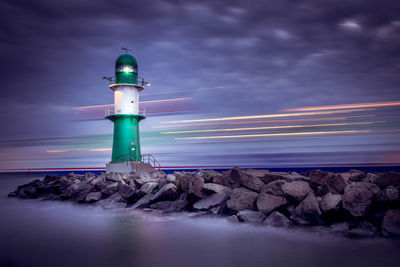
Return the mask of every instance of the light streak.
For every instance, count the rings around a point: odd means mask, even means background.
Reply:
[[[67,150],[46,150],[47,153],[58,153],[67,152]]]
[[[93,149],[87,149],[90,151],[110,151],[113,149],[109,148],[97,148]]]
[[[311,112],[297,113],[279,114],[257,115],[248,116],[228,117],[215,118],[207,119],[183,120],[177,121],[171,121],[159,122],[164,124],[179,123],[200,122],[215,121],[219,121],[240,120],[252,119],[269,118],[289,117],[302,116],[324,115],[343,113],[347,113],[359,111],[366,111],[375,110],[373,109],[355,109],[351,110],[347,110],[331,111]]]
[[[216,86],[218,87],[202,88],[192,89],[180,90],[168,91],[152,93],[145,94],[141,94],[142,96],[157,95],[169,94],[185,92],[200,91],[212,90],[226,88],[223,86]]]
[[[374,107],[372,108],[381,107],[396,106],[400,106],[400,101],[390,101],[388,102],[382,102],[362,103],[354,104],[334,105],[320,106],[304,107],[288,109],[280,110],[283,111],[287,112],[298,111],[309,111],[330,110],[342,109],[363,108],[369,108]]]
[[[140,101],[139,104],[148,104],[164,102],[175,102],[180,101],[191,100],[192,98],[188,97],[190,98],[176,98],[168,99],[154,100],[144,101]],[[105,104],[103,105],[95,105],[89,106],[75,107],[72,109],[77,110],[87,109],[96,108],[110,108],[114,107],[114,104]]]
[[[179,127],[186,127],[205,126],[226,125],[233,125],[254,124],[270,124],[277,123],[298,122],[320,121],[324,121],[345,120],[355,118],[363,118],[376,117],[376,115],[360,115],[356,116],[338,117],[314,118],[303,119],[283,120],[273,120],[261,121],[239,122],[215,123],[203,123],[191,124],[179,125]],[[177,127],[177,125],[161,125],[157,126],[153,126],[151,127],[155,129],[160,128],[170,128]]]
[[[240,131],[246,131],[259,130],[282,129],[295,128],[316,127],[323,127],[344,126],[365,125],[370,125],[375,123],[377,122],[360,122],[356,123],[340,123],[326,124],[304,125],[296,125],[278,126],[258,127],[244,128],[240,128],[218,129],[213,129],[199,130],[173,131],[165,132],[161,132],[161,134],[179,134],[190,133],[211,132],[219,132]]]
[[[349,130],[347,131],[325,131],[311,132],[289,133],[283,133],[261,134],[239,135],[232,135],[210,136],[187,137],[174,138],[174,140],[191,140],[212,139],[221,139],[242,138],[267,137],[273,137],[294,136],[298,136],[319,135],[323,135],[344,134],[353,134],[370,133],[373,131],[369,130]]]

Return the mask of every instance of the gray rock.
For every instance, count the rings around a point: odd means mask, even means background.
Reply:
[[[140,209],[149,207],[150,205],[151,200],[153,196],[154,195],[150,193],[148,194],[147,194],[141,198],[133,205],[132,206],[133,209]]]
[[[119,187],[118,193],[119,192],[122,197],[129,203],[132,203],[134,201],[135,197],[135,188],[129,185],[123,184]]]
[[[379,186],[383,188],[391,185],[400,185],[400,173],[398,172],[389,172],[382,174],[377,178],[375,183]]]
[[[335,175],[334,173],[320,170],[312,170],[301,174],[303,175],[311,178],[311,181],[312,183],[322,185],[328,183],[328,181],[332,179]]]
[[[366,215],[369,207],[372,201],[374,193],[371,190],[364,186],[357,187],[353,185],[346,187],[345,192],[342,199],[343,208],[349,212],[352,216],[357,217],[361,217]]]
[[[337,194],[328,193],[324,195],[321,200],[320,205],[321,210],[325,213],[338,211],[340,207],[340,203],[342,199],[342,196]]]
[[[376,185],[371,183],[363,182],[353,182],[346,186],[346,187],[344,191],[346,192],[347,190],[357,188],[362,188],[370,190],[375,195],[376,195],[381,191],[379,187]]]
[[[262,213],[257,211],[247,210],[241,210],[243,211],[239,211],[237,215],[239,219],[245,222],[256,223],[260,223],[265,219],[265,215]]]
[[[395,187],[391,185],[392,186],[389,186],[377,194],[377,195],[376,199],[379,204],[386,204],[393,203],[399,200],[400,200],[400,191]]]
[[[334,232],[347,232],[350,228],[349,224],[347,223],[349,222],[343,222],[339,223],[335,223],[330,226],[331,231]]]
[[[242,170],[241,170],[237,167],[235,167],[225,172],[221,175],[216,177],[213,179],[213,183],[214,183],[226,186],[230,188],[236,188],[240,186],[240,178],[242,175]],[[243,174],[245,174],[244,171]]]
[[[297,223],[302,225],[319,224],[321,223],[320,216],[321,216],[321,212],[317,198],[315,197],[313,193],[311,193],[307,195],[307,196],[295,209],[292,218]]]
[[[227,219],[229,222],[238,223],[239,221],[238,217],[235,215],[231,215],[233,216],[229,216]]]
[[[295,181],[302,181],[309,182],[310,180],[310,178],[302,175],[296,172],[290,172],[286,174],[283,174],[282,176],[285,180],[290,182]]]
[[[171,183],[175,183],[176,181],[176,176],[172,174],[168,174],[166,177],[167,182]]]
[[[345,181],[341,175],[337,175],[337,174],[333,176],[332,175],[328,182],[328,185],[333,188],[339,193],[343,193],[344,189],[346,186],[347,185]]]
[[[241,172],[240,175],[239,183],[243,186],[247,188],[255,191],[260,192],[262,187],[264,186],[264,182],[260,179],[253,175],[247,174],[243,172]]]
[[[187,198],[187,194],[185,193],[184,193],[180,195],[179,198],[174,201],[172,201],[170,206],[168,210],[166,211],[171,212],[178,212],[183,210],[187,207],[189,203],[186,198]]]
[[[390,235],[400,236],[400,210],[389,210],[384,217],[382,224],[382,233],[386,236],[392,236]]]
[[[158,186],[158,184],[154,182],[150,182],[143,184],[140,189],[140,192],[144,195],[150,193],[154,193]]]
[[[276,211],[274,211],[265,219],[263,223],[266,225],[276,227],[288,227],[293,225],[292,223],[287,217],[280,213]]]
[[[229,188],[228,187],[213,183],[204,183],[203,186],[203,191],[207,194],[219,193],[220,194],[230,194],[232,190]]]
[[[101,200],[102,196],[102,193],[100,192],[93,192],[89,193],[86,197],[86,200],[84,201],[89,202],[95,202]]]
[[[375,174],[371,173],[368,173],[366,178],[366,182],[367,182],[371,183],[376,184],[376,182],[379,176]]]
[[[289,173],[283,172],[268,172],[261,178],[260,179],[266,184],[276,180],[285,180],[286,178],[285,176]]]
[[[107,174],[106,173],[105,179],[106,181],[117,182],[121,181],[122,179],[122,177],[118,174],[120,173],[112,172]]]
[[[91,192],[94,187],[94,186],[83,181],[79,184],[77,190],[73,191],[71,195],[71,199],[74,201],[80,202],[84,202],[86,199],[86,198],[90,191]]]
[[[279,208],[287,203],[287,202],[285,198],[281,196],[277,196],[269,194],[260,194],[257,199],[257,200],[256,204],[259,211],[267,215],[269,214],[276,209]]]
[[[228,199],[229,195],[224,193],[221,194],[217,193],[213,193],[215,194],[206,197],[196,202],[193,206],[194,209],[201,210],[207,210],[213,207],[220,205],[225,201]]]
[[[176,178],[176,184],[180,190],[185,191],[187,191],[189,187],[189,182],[191,178],[188,174],[179,172],[175,172],[174,174]]]
[[[258,196],[258,193],[252,191],[244,188],[237,188],[231,191],[230,199],[227,202],[227,207],[232,210],[234,211],[249,210],[254,209],[255,206],[255,202]]]
[[[206,195],[202,192],[204,181],[204,179],[199,177],[193,177],[189,182],[188,194],[196,199],[197,198],[202,198]]]
[[[252,175],[258,178],[262,178],[267,174],[270,172],[268,170],[260,169],[247,169],[243,171],[246,172],[244,173],[251,175]]]
[[[174,200],[179,197],[179,195],[178,188],[173,184],[167,184],[164,186],[151,197],[151,202],[165,201],[170,200]]]
[[[118,192],[105,199],[103,199],[97,202],[100,205],[104,208],[107,209],[116,209],[125,208],[127,205],[126,201]]]
[[[284,193],[281,186],[287,182],[284,180],[275,180],[263,186],[260,193],[265,193],[274,195],[279,196],[284,196]]]
[[[286,183],[282,185],[282,190],[287,197],[296,201],[302,201],[306,196],[306,195],[312,191],[308,184],[306,182],[302,181],[296,181],[292,182]]]

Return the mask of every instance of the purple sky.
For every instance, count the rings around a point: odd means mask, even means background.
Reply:
[[[197,116],[229,116],[277,113],[281,109],[298,107],[400,100],[400,1],[376,0],[252,1],[162,1],[158,0],[136,1],[73,0],[69,1],[40,0],[34,1],[5,0],[0,3],[0,71],[3,95],[0,99],[0,118],[3,128],[0,134],[2,140],[81,135],[89,131],[77,131],[87,124],[70,125],[72,107],[112,103],[112,95],[102,77],[113,74],[113,65],[122,45],[131,48],[139,64],[139,75],[152,82],[152,86],[146,89],[146,93],[216,87],[224,88],[207,92],[190,91],[179,95],[166,96],[162,95],[144,96],[143,100],[153,100],[171,97],[190,97],[205,110]],[[107,132],[99,128],[91,132]]]

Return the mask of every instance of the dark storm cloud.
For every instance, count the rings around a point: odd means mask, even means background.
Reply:
[[[399,97],[398,91],[400,63],[400,5],[398,1],[334,0],[318,1],[162,1],[158,0],[140,1],[86,1],[82,0],[66,1],[20,1],[8,0],[0,5],[0,22],[1,74],[4,97],[0,100],[1,106],[13,109],[19,105],[39,108],[47,111],[63,107],[109,103],[113,100],[101,77],[113,73],[113,63],[121,45],[131,47],[139,60],[140,75],[150,79],[154,85],[152,91],[220,86],[225,86],[224,90],[214,92],[207,95],[194,93],[193,97],[212,112],[237,113],[257,113],[274,112],[282,108],[297,106],[392,100]]]

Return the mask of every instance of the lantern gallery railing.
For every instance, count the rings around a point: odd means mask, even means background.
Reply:
[[[127,109],[124,107],[117,106],[117,107],[110,109],[106,109],[105,112],[105,117],[117,114],[124,114],[135,115],[139,115],[146,116],[146,112],[145,108],[139,108],[139,114],[130,113],[122,112],[122,111]]]
[[[143,77],[137,77],[137,80],[136,85],[143,86],[150,86],[150,82],[145,81]],[[117,83],[116,76],[112,76],[108,77],[103,77],[103,79],[108,81],[110,82],[110,86],[111,84],[115,84]]]

